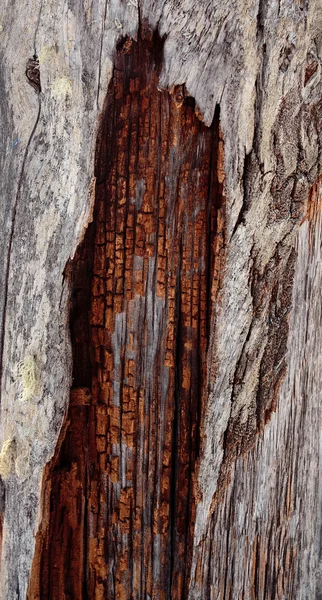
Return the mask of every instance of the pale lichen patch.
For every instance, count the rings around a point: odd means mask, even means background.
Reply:
[[[7,479],[9,475],[13,472],[14,468],[15,450],[15,442],[14,438],[8,438],[3,444],[0,454],[0,474],[3,479]]]
[[[24,479],[28,476],[30,469],[30,451],[29,446],[24,453],[18,455],[14,463],[15,471],[18,477],[23,480]]]
[[[30,355],[26,355],[23,360],[18,366],[19,386],[21,389],[21,400],[24,401],[30,400],[33,396],[37,395],[39,387],[39,376],[36,362],[35,357]]]
[[[70,79],[66,76],[62,76],[55,78],[51,85],[51,88],[53,96],[58,97],[62,97],[71,96],[72,94],[72,83]]]

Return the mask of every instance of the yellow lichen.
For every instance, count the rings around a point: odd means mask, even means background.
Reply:
[[[3,444],[2,449],[0,453],[0,474],[2,479],[6,479],[13,471],[14,462],[15,454],[15,442],[13,438],[8,438]]]
[[[58,77],[52,82],[51,87],[52,92],[53,96],[58,97],[62,97],[71,96],[72,94],[72,83],[70,79],[68,77],[64,76],[59,76],[61,77]]]
[[[30,399],[37,394],[39,380],[38,376],[37,365],[34,357],[30,355],[26,355],[23,361],[19,365],[19,373],[21,392],[21,400],[25,401]]]

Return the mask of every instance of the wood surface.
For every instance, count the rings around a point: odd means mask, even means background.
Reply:
[[[2,1],[0,20],[1,222],[0,253],[3,265],[0,289],[1,427],[2,517],[1,598],[47,598],[38,586],[43,577],[44,542],[55,525],[50,509],[51,482],[70,430],[76,435],[72,451],[80,473],[71,470],[61,486],[83,494],[85,473],[84,440],[76,436],[89,425],[87,412],[99,410],[91,386],[73,382],[73,356],[70,329],[70,297],[80,243],[99,203],[99,182],[94,157],[109,103],[109,88],[127,55],[124,46],[131,39],[163,40],[158,71],[144,58],[144,66],[152,76],[155,102],[160,97],[180,131],[190,128],[193,143],[220,133],[225,167],[211,164],[211,171],[225,183],[225,210],[220,225],[224,242],[222,260],[212,266],[211,281],[220,281],[212,303],[202,284],[197,312],[200,318],[204,301],[210,310],[206,357],[201,342],[201,368],[192,368],[201,388],[190,387],[193,398],[203,398],[199,418],[189,422],[193,468],[181,479],[179,462],[175,506],[184,500],[186,483],[194,472],[194,507],[186,525],[190,536],[183,551],[189,554],[185,581],[169,590],[170,575],[152,573],[153,598],[234,599],[319,599],[321,595],[321,282],[321,100],[322,8],[319,0],[282,0],[275,2],[234,0],[193,3],[189,0],[111,2],[32,0],[22,9],[21,3]],[[188,113],[175,118],[177,89],[183,90]],[[83,588],[69,592],[53,592],[52,598],[85,598]],[[180,560],[180,523],[172,535],[175,560]],[[157,383],[153,360],[145,364],[145,381]],[[38,55],[41,89],[28,61]],[[113,315],[113,327],[126,316],[122,302]],[[76,581],[85,577],[78,564],[68,563]],[[100,589],[87,597],[108,597],[103,575]],[[144,583],[132,597],[143,599],[151,596]],[[81,545],[86,534],[79,525],[72,543]],[[193,209],[190,200],[185,212],[193,232]],[[146,276],[146,288],[137,295],[147,299],[152,286]],[[110,138],[117,144],[125,128],[113,131]],[[147,188],[149,177],[147,161],[141,174]],[[176,353],[183,370],[186,359],[182,348]],[[153,342],[138,339],[143,349],[152,350]],[[151,397],[151,410],[156,410],[158,390]],[[151,247],[151,256],[159,265],[162,257]],[[113,432],[99,433],[103,446]],[[135,289],[129,286],[130,302],[137,302]],[[69,412],[70,388],[83,388],[83,392],[73,393]],[[188,151],[188,180],[192,177],[191,156]],[[115,496],[106,524],[121,496]],[[184,268],[178,272],[194,289]],[[159,355],[160,369],[171,369]],[[117,560],[121,561],[124,539],[118,548]],[[153,111],[148,109],[145,116],[154,124]],[[178,216],[169,224],[181,230]],[[131,598],[127,587],[117,597]],[[160,480],[163,476],[156,462],[153,468]],[[169,552],[161,551],[160,560],[169,560]],[[129,546],[128,564],[136,564]],[[179,283],[182,311],[186,301]],[[204,257],[211,264],[211,244]],[[60,536],[50,546],[57,553]],[[160,420],[160,430],[166,431],[168,422]],[[149,219],[156,219],[157,200]],[[96,547],[93,565],[101,556]],[[200,176],[208,168],[201,161]],[[99,473],[109,472],[105,463]],[[163,320],[172,323],[166,311]]]

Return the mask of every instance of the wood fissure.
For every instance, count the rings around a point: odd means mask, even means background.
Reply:
[[[32,141],[36,131],[39,122],[41,109],[41,102],[39,98],[37,115],[35,121],[28,139],[22,162],[20,174],[18,182],[16,195],[13,207],[11,225],[7,251],[6,264],[7,265],[4,276],[4,292],[3,309],[1,329],[2,333],[0,347],[0,385],[1,385],[4,369],[3,360],[6,325],[6,312],[8,297],[8,291],[11,265],[12,255],[12,247],[15,234],[17,206],[20,199],[22,185],[25,172],[25,167]]]
[[[214,497],[205,535],[198,560],[196,579],[197,598],[208,599],[214,596],[224,600],[239,598],[262,600],[298,597],[299,586],[305,582],[303,598],[319,598],[320,583],[309,579],[299,561],[299,556],[307,542],[302,536],[304,522],[307,538],[318,533],[320,514],[314,509],[315,521],[311,522],[310,503],[319,503],[317,461],[320,439],[320,402],[312,405],[307,389],[319,396],[320,382],[312,372],[302,378],[298,364],[309,363],[312,353],[311,347],[316,334],[315,323],[321,322],[320,305],[317,319],[310,320],[305,309],[297,323],[300,333],[299,339],[293,322],[291,342],[299,344],[298,363],[285,369],[284,362],[287,331],[295,262],[295,294],[300,294],[311,308],[314,303],[314,297],[321,284],[321,222],[322,192],[320,176],[309,191],[301,227],[298,248],[290,252],[284,274],[269,295],[270,317],[278,320],[279,330],[271,324],[271,337],[263,354],[257,400],[258,427],[266,419],[266,428],[262,426],[258,436],[253,433],[254,444],[247,448],[247,425],[243,428],[231,421],[224,440],[224,454],[217,492]],[[307,434],[315,440],[315,451],[309,458],[302,450]],[[310,551],[310,560],[317,565],[320,559],[319,550],[313,547]],[[282,442],[276,433],[282,428],[284,432]],[[266,479],[271,491],[265,496]],[[242,362],[237,369],[241,378]],[[276,404],[276,395],[284,401]],[[261,468],[256,473],[254,466],[259,464]],[[302,267],[297,272],[296,260]],[[287,396],[284,389],[288,389],[292,392]],[[278,248],[276,262],[280,257]],[[313,422],[316,430],[312,434]]]
[[[72,263],[71,333],[73,352],[73,381],[66,436],[48,472],[47,486],[51,488],[48,525],[37,550],[41,555],[41,581],[34,586],[34,597],[53,599],[70,598],[114,598],[120,600],[151,598],[187,599],[197,497],[197,467],[201,441],[203,402],[207,387],[207,354],[213,306],[219,290],[224,238],[223,145],[217,112],[209,129],[197,118],[193,99],[185,96],[184,86],[178,86],[171,94],[158,88],[162,57],[162,41],[154,34],[136,42],[126,39],[119,45],[98,138],[96,158],[96,196],[93,219]]]

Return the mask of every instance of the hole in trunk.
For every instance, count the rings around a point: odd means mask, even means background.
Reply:
[[[87,599],[187,599],[197,494],[196,469],[200,449],[202,407],[206,386],[206,363],[212,307],[217,291],[223,240],[223,156],[218,110],[209,129],[195,115],[193,98],[181,98],[158,89],[163,43],[155,34],[151,40],[125,41],[119,45],[97,142],[96,163],[96,194],[94,218],[72,264],[71,334],[73,351],[73,386],[65,436],[50,469],[46,486],[48,517],[38,550],[39,582],[34,583],[42,599],[82,598]]]

